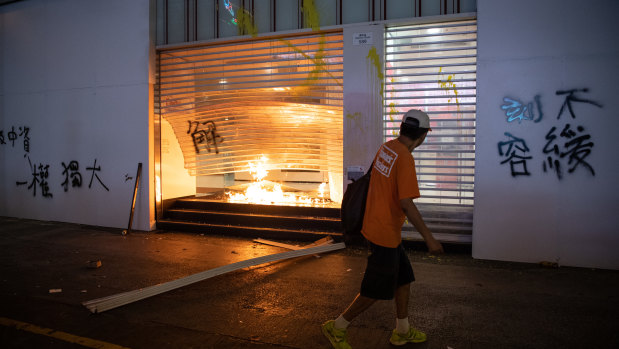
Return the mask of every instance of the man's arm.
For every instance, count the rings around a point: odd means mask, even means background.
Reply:
[[[443,248],[440,242],[435,239],[423,220],[421,215],[416,206],[410,198],[400,199],[400,204],[406,216],[416,229],[420,233],[424,239],[428,247],[430,253],[434,254],[443,253]]]

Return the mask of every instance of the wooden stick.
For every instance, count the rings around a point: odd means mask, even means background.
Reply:
[[[135,182],[133,194],[131,206],[129,219],[128,226],[127,230],[123,232],[123,235],[129,234],[131,233],[133,217],[134,213],[135,205],[136,198],[140,180],[142,169],[142,162],[138,163],[138,167],[136,175],[136,180]]]
[[[307,248],[254,258],[212,269],[169,282],[101,298],[88,301],[81,303],[93,313],[101,312],[147,298],[197,282],[233,271],[261,264],[303,256],[337,250],[345,248],[345,243],[337,243]]]

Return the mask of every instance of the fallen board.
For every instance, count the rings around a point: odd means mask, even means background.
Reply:
[[[266,263],[309,255],[337,250],[345,248],[345,243],[336,243],[307,248],[254,258],[230,264],[188,276],[180,279],[140,289],[84,302],[82,304],[86,307],[93,313],[98,313],[112,309],[166,292],[226,273],[245,268]]]
[[[304,246],[293,245],[259,238],[252,240],[255,242],[273,246],[285,248],[291,250],[299,250],[305,248],[324,245],[333,243],[333,239],[329,236],[318,240],[308,245]]]

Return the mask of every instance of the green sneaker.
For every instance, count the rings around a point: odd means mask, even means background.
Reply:
[[[334,324],[334,320],[330,320],[326,322],[321,326],[322,331],[325,336],[331,343],[335,349],[351,349],[351,346],[347,342],[347,334],[345,329],[339,329],[335,328]]]
[[[397,346],[400,346],[410,342],[415,343],[420,343],[425,342],[427,338],[425,333],[421,332],[417,330],[412,327],[410,327],[407,334],[402,334],[398,333],[394,328],[390,339],[390,343]]]

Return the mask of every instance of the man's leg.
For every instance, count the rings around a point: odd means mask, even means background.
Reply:
[[[376,299],[371,298],[363,296],[359,293],[342,315],[349,323],[351,321],[367,309],[376,302]]]
[[[408,309],[410,293],[410,283],[399,286],[398,288],[397,288],[394,295],[396,311],[396,331],[401,334],[406,334],[409,330],[410,326],[408,318]]]
[[[334,348],[339,349],[350,349],[350,346],[347,341],[346,328],[352,320],[376,302],[376,300],[358,294],[345,311],[337,319],[328,321],[322,325],[322,332],[330,341]]]
[[[396,289],[395,296],[396,314],[398,319],[408,318],[408,311],[410,292],[410,283],[401,286]]]
[[[408,309],[410,293],[410,282],[397,288],[394,295],[395,301],[397,319],[396,317],[396,328],[392,333],[390,341],[393,345],[403,345],[410,342],[415,343],[425,342],[426,338],[426,335],[410,326],[408,318]]]
[[[407,343],[419,343],[426,341],[426,335],[410,326],[408,316],[408,312],[410,293],[410,286],[412,281],[414,281],[414,274],[406,252],[400,244],[399,248],[399,265],[398,286],[394,292],[394,296],[396,311],[396,325],[389,342],[394,345],[403,345]]]

